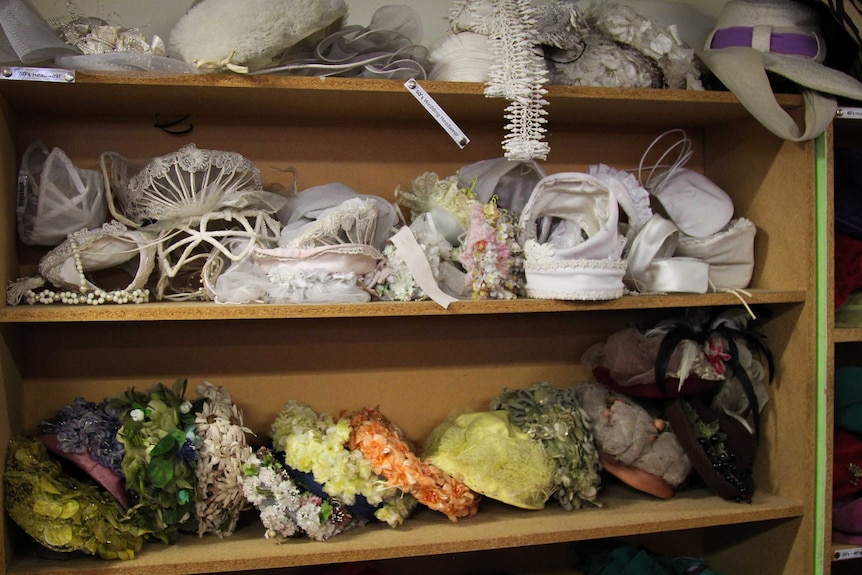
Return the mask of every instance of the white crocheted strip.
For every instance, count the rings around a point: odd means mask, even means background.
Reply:
[[[558,260],[550,259],[541,261],[527,260],[525,267],[525,271],[530,272],[545,272],[549,271],[558,272],[571,272],[578,271],[589,272],[589,270],[625,270],[627,263],[623,260],[614,260],[610,259],[604,260],[580,259],[574,260]]]
[[[489,72],[485,95],[489,97],[502,97],[510,100],[505,117],[509,122],[506,126],[507,133],[503,141],[504,154],[509,160],[526,161],[537,159],[545,160],[550,150],[548,144],[543,141],[546,131],[544,125],[547,121],[544,106],[549,103],[543,98],[546,92],[543,86],[547,80],[547,69],[542,55],[537,46],[537,38],[535,12],[529,0],[493,0],[494,11],[490,27],[491,46],[497,57]]]

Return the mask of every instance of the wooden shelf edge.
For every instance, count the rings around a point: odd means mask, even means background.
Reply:
[[[404,92],[404,80],[310,76],[215,74],[162,75],[156,74],[98,74],[77,72],[76,84],[163,86],[191,86],[209,89],[217,88],[272,89],[395,92]],[[737,104],[739,100],[729,91],[636,88],[624,88],[554,85],[548,84],[546,98],[574,98],[631,100],[707,102]],[[458,82],[423,80],[419,82],[427,92],[434,94],[484,95],[485,84],[477,82]],[[797,94],[776,94],[776,100],[783,106],[802,106],[802,97]]]
[[[358,528],[324,542],[296,539],[279,544],[263,537],[263,529],[259,524],[241,529],[228,538],[186,536],[174,545],[163,547],[156,543],[147,544],[136,560],[123,562],[85,558],[62,561],[23,556],[11,558],[7,574],[63,575],[89,573],[122,573],[126,575],[186,575],[194,573],[268,569],[454,553],[566,542],[793,518],[803,515],[803,504],[769,494],[757,494],[752,505],[725,501],[702,489],[678,495],[671,500],[657,500],[618,486],[608,487],[605,507],[567,512],[553,505],[542,511],[524,511],[487,501],[475,517],[452,524],[436,512],[423,509],[396,530],[382,525]]]
[[[833,332],[833,341],[837,343],[845,343],[862,342],[862,327],[836,327]]]
[[[250,320],[277,319],[446,316],[537,313],[582,312],[616,310],[679,308],[702,306],[723,306],[740,305],[740,300],[731,293],[710,293],[706,294],[664,294],[632,295],[608,301],[571,301],[524,299],[506,300],[458,301],[446,309],[433,302],[372,302],[356,304],[252,304],[233,305],[208,302],[157,302],[142,304],[91,306],[70,306],[64,304],[0,306],[0,323],[76,322],[83,321]],[[806,302],[806,292],[802,290],[749,290],[751,297],[744,297],[748,305],[798,303]]]
[[[0,94],[14,111],[21,114],[66,116],[83,112],[131,117],[161,113],[194,114],[198,117],[241,117],[268,121],[315,122],[340,122],[348,118],[351,122],[426,122],[429,116],[415,101],[401,80],[307,77],[246,76],[232,74],[212,74],[173,76],[143,75],[93,75],[81,73],[73,84],[0,80]],[[665,126],[670,122],[677,126],[704,126],[751,118],[732,92],[658,89],[613,88],[549,85],[545,97],[548,102],[548,118],[555,126],[588,124]],[[426,81],[420,84],[460,124],[502,122],[506,99],[485,97],[482,83]],[[781,94],[776,99],[787,109],[802,108],[801,95]]]

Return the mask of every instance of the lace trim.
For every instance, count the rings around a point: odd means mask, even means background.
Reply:
[[[379,212],[374,202],[369,199],[362,200],[357,198],[345,201],[314,222],[301,229],[295,238],[286,243],[283,247],[311,248],[330,245],[353,244],[373,244]]]
[[[302,257],[287,257],[276,254],[268,253],[260,249],[254,250],[254,259],[260,261],[268,260],[276,263],[281,263],[301,261],[312,261],[319,257],[323,257],[330,254],[349,255],[360,255],[379,260],[384,259],[382,253],[371,245],[365,244],[337,244],[326,250],[322,250]]]
[[[582,269],[626,270],[626,262],[623,260],[611,260],[607,259],[603,260],[588,259],[566,260],[550,260],[544,259],[537,261],[528,259],[525,264],[525,269],[527,272],[540,271],[554,271]]]
[[[549,103],[543,98],[547,91],[543,86],[547,80],[547,69],[541,52],[537,47],[537,25],[534,11],[529,0],[493,0],[494,13],[491,19],[489,36],[492,48],[497,57],[489,72],[489,78],[485,91],[486,97],[502,97],[511,101],[504,116],[510,123],[506,125],[507,133],[503,140],[504,155],[511,160],[524,161],[547,158],[550,148],[547,142],[542,141],[546,133],[547,111],[543,108]]]
[[[619,182],[626,191],[626,198],[619,198],[621,207],[623,207],[629,217],[643,223],[650,219],[653,213],[650,202],[650,194],[640,183],[634,175],[627,171],[619,170],[604,164],[599,164],[590,166],[589,173],[594,176],[601,178],[602,176],[613,178]],[[631,203],[625,201],[627,197]],[[629,210],[633,210],[633,213],[628,213]]]
[[[614,299],[618,299],[624,295],[624,289],[606,290],[588,290],[573,292],[539,290],[528,288],[527,289],[527,296],[534,299],[561,300],[594,301],[601,301]]]
[[[344,287],[356,287],[357,277],[354,272],[339,272],[331,273],[318,270],[306,270],[296,269],[285,266],[276,266],[267,273],[267,277],[275,286],[289,291],[306,289],[315,285],[324,284],[340,284]],[[335,289],[335,285],[330,286]]]
[[[450,10],[449,17],[449,22],[450,30],[456,33],[467,31],[487,36],[491,36],[491,28],[490,24],[494,9],[493,4],[493,0],[477,1],[473,0],[456,0]]]

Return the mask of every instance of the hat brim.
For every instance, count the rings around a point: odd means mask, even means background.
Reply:
[[[732,47],[718,50],[710,50],[700,53],[701,59],[735,96],[750,113],[769,130],[781,138],[793,141],[805,141],[813,139],[822,134],[833,120],[837,109],[836,96],[819,91],[829,89],[828,82],[829,75],[825,74],[814,79],[827,79],[819,83],[817,91],[803,86],[803,96],[805,107],[804,125],[800,126],[795,119],[777,102],[766,68],[764,54],[754,49],[742,47]],[[862,98],[862,87],[857,95]],[[826,68],[819,68],[820,73]]]
[[[38,437],[50,452],[73,463],[112,495],[125,511],[131,507],[130,497],[124,487],[123,478],[114,473],[110,468],[97,462],[87,453],[72,453],[64,452],[59,446],[59,441],[56,434],[43,434]]]
[[[777,74],[811,90],[862,101],[862,83],[851,76],[842,72],[806,58],[761,52],[753,48],[741,47],[732,47],[720,49],[699,51],[697,55],[713,74],[726,85],[734,84],[732,76],[738,77],[747,74],[740,63],[758,61],[764,70]]]
[[[720,473],[714,469],[712,461],[698,441],[696,430],[686,414],[682,399],[676,399],[668,405],[665,414],[673,430],[696,472],[715,493],[727,500],[735,500],[746,495],[739,486],[731,483]],[[754,436],[747,431],[739,421],[723,413],[715,411],[705,405],[693,400],[690,404],[702,421],[710,423],[717,421],[721,430],[725,435],[725,448],[735,455],[737,468],[741,471],[750,469],[756,448]]]
[[[663,478],[633,466],[622,464],[613,457],[603,452],[600,452],[600,459],[604,470],[621,480],[624,483],[635,489],[662,499],[671,499],[675,493],[674,488],[666,482]]]
[[[850,534],[842,532],[837,530],[832,530],[832,542],[836,543],[852,545],[856,545],[857,546],[862,545],[862,534]]]

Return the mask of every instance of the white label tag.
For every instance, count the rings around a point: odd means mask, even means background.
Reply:
[[[25,174],[19,174],[17,182],[17,190],[16,213],[23,213],[25,210],[27,202],[29,189],[29,177]]]
[[[55,68],[28,67],[12,66],[0,68],[0,79],[13,80],[23,80],[62,83],[75,83],[75,71]]]
[[[465,134],[436,102],[419,84],[415,79],[410,79],[404,85],[411,93],[445,130],[455,142],[462,149],[469,143],[469,139]]]
[[[862,119],[862,108],[856,107],[839,107],[836,113],[836,117],[840,118],[857,119]]]
[[[854,547],[856,548],[842,549],[835,551],[834,556],[834,560],[838,561],[841,560],[855,559],[862,558],[862,547]]]

